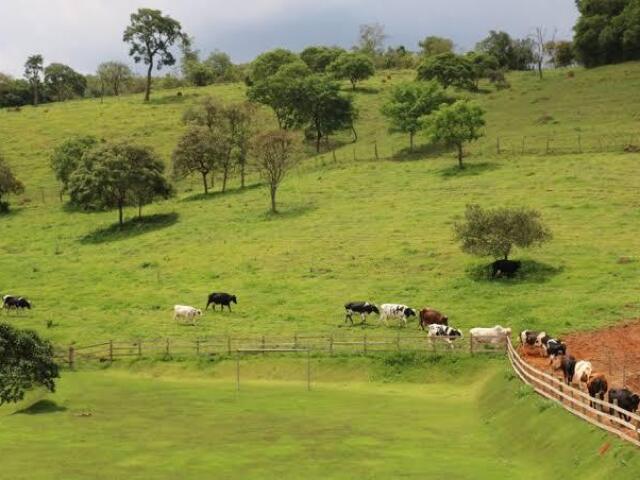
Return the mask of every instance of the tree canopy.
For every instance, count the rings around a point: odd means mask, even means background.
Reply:
[[[61,195],[68,191],[69,181],[72,174],[80,166],[84,154],[98,144],[97,138],[93,136],[88,135],[86,136],[79,136],[67,139],[55,148],[51,156],[50,163],[57,180],[61,183]]]
[[[479,42],[476,46],[477,51],[492,55],[498,62],[500,68],[511,70],[528,70],[534,62],[534,44],[533,39],[529,38],[521,39],[514,39],[507,33],[503,31],[496,31],[492,30],[485,39]]]
[[[472,90],[476,88],[476,72],[471,62],[465,57],[451,53],[445,53],[434,56],[425,58],[418,68],[418,80],[437,80],[445,89],[452,86],[463,89]]]
[[[0,155],[0,213],[4,213],[8,211],[9,207],[9,203],[2,200],[3,196],[10,194],[21,194],[24,190],[24,185],[14,176],[13,172],[1,154]]]
[[[82,163],[71,175],[69,181],[69,191],[72,203],[88,209],[102,208],[118,210],[120,226],[124,224],[123,211],[125,206],[134,205],[140,209],[143,205],[158,197],[166,198],[173,194],[173,189],[164,176],[164,164],[156,155],[150,147],[135,145],[123,142],[103,144],[85,153]]]
[[[276,74],[283,66],[291,63],[300,62],[300,57],[289,50],[278,48],[258,55],[251,64],[250,71],[250,79],[252,83],[261,82]]]
[[[26,392],[37,386],[43,387],[51,392],[55,392],[55,379],[59,377],[58,367],[53,359],[54,351],[52,344],[45,340],[41,339],[35,331],[17,329],[8,324],[0,323],[0,405],[7,403],[14,403],[23,399]]]
[[[396,85],[392,88],[388,99],[381,109],[384,116],[388,118],[391,124],[390,130],[409,134],[410,144],[410,150],[413,151],[414,137],[421,127],[421,118],[432,113],[443,104],[451,101],[449,97],[444,93],[438,83],[434,81],[428,82],[404,82]]]
[[[306,48],[301,52],[300,57],[307,65],[312,72],[317,73],[324,73],[329,65],[335,61],[341,54],[345,53],[344,49],[339,47],[317,46],[311,46]]]
[[[66,65],[59,63],[53,63],[44,68],[44,84],[49,95],[58,101],[62,101],[83,96],[87,83],[85,77]]]
[[[453,41],[447,38],[435,36],[428,36],[419,42],[419,46],[421,49],[421,54],[428,57],[446,53],[453,53],[454,49],[454,45]]]
[[[137,64],[141,62],[148,66],[147,73],[147,80],[145,92],[145,101],[149,101],[151,85],[151,76],[154,66],[159,70],[164,66],[170,66],[175,64],[176,60],[170,49],[177,42],[184,44],[189,43],[189,38],[182,30],[179,22],[168,16],[163,16],[160,10],[141,8],[130,15],[130,25],[124,30],[123,41],[130,44],[129,54]]]
[[[208,128],[200,126],[191,126],[184,133],[179,140],[173,152],[173,170],[174,176],[178,178],[187,176],[195,172],[200,173],[203,181],[204,193],[208,194],[209,186],[207,177],[216,167],[221,154],[221,150],[216,143],[213,131]]]
[[[484,209],[477,205],[467,205],[464,221],[456,223],[454,227],[456,239],[461,243],[462,251],[478,256],[491,256],[497,259],[502,257],[506,260],[512,251],[513,247],[526,248],[544,243],[552,238],[552,234],[542,221],[541,215],[538,211],[527,208],[506,208]]]
[[[481,128],[485,125],[484,114],[482,108],[466,100],[459,100],[450,105],[444,105],[430,116],[425,117],[424,124],[430,131],[434,141],[439,142],[451,147],[456,147],[458,159],[459,167],[463,169],[463,149],[464,143],[474,141],[482,136]]]
[[[377,23],[372,23],[368,24],[362,24],[359,28],[359,33],[358,50],[363,53],[369,56],[373,56],[381,54],[383,50],[384,43],[387,37],[384,25]]]
[[[131,80],[133,74],[130,68],[124,63],[116,61],[108,61],[100,64],[97,69],[97,75],[101,82],[102,86],[102,93],[104,96],[105,90],[116,96],[119,96],[125,83]]]
[[[44,61],[42,55],[36,54],[28,57],[25,63],[25,68],[24,75],[31,86],[33,94],[33,105],[37,106],[39,102],[39,88],[41,84],[41,75],[44,69],[43,65]]]
[[[339,79],[347,79],[351,82],[353,91],[355,90],[357,83],[361,81],[369,78],[375,74],[375,66],[370,57],[361,53],[353,52],[348,52],[341,55],[333,62],[328,66],[327,70]]]

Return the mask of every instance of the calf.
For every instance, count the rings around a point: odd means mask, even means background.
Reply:
[[[352,316],[355,312],[360,315],[362,323],[366,323],[366,316],[372,313],[380,314],[379,310],[374,304],[367,302],[347,302],[344,307],[346,311],[345,324],[348,319],[353,326],[353,320]]]
[[[213,311],[216,305],[221,305],[221,311],[226,306],[230,312],[231,310],[230,304],[232,303],[237,304],[237,296],[226,293],[222,293],[214,292],[209,295],[207,303],[205,310],[207,310],[210,305],[213,305]]]
[[[504,260],[498,260],[492,263],[492,278],[498,277],[503,275],[508,277],[512,277],[521,267],[521,262],[517,261],[502,259]]]
[[[608,393],[608,401],[612,404],[617,404],[618,407],[631,413],[637,411],[640,404],[640,396],[631,392],[631,391],[625,388],[620,389],[611,389]],[[618,412],[619,417],[629,422],[631,417],[620,412]],[[609,414],[614,415],[614,409],[610,408]]]
[[[587,384],[587,388],[589,395],[593,398],[597,398],[604,401],[604,397],[607,392],[608,388],[608,383],[606,378],[604,374],[600,373],[593,373],[589,378]],[[590,406],[597,409],[597,405],[594,401],[590,401]],[[602,405],[600,405],[600,409],[604,411]]]
[[[174,321],[180,319],[178,318],[183,318],[189,320],[194,326],[196,322],[196,317],[200,317],[202,315],[202,311],[194,307],[181,305],[174,305]]]
[[[448,316],[444,315],[441,313],[433,309],[427,307],[422,309],[419,313],[419,326],[424,330],[428,325],[433,324],[448,325]]]
[[[586,385],[592,373],[593,368],[591,362],[582,360],[576,363],[575,368],[575,372],[574,376],[577,380],[579,389],[583,384]]]
[[[437,337],[444,337],[446,342],[448,343],[451,349],[455,348],[453,347],[453,340],[458,338],[462,339],[463,337],[462,333],[460,330],[447,326],[435,324],[428,325],[428,336],[431,344],[434,345],[434,342]]]
[[[551,365],[553,366],[554,370],[562,370],[564,381],[566,385],[571,385],[575,374],[576,364],[576,358],[570,355],[563,354],[553,357],[550,361]]]
[[[396,319],[401,320],[404,326],[406,326],[408,317],[416,317],[416,311],[408,306],[399,304],[383,304],[380,308],[380,321],[388,327],[388,318]]]

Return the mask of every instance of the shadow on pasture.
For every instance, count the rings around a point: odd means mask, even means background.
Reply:
[[[456,164],[441,170],[438,172],[441,177],[445,179],[467,177],[480,175],[486,172],[492,171],[499,168],[499,164],[492,162],[471,163],[467,164],[466,163],[462,169],[457,165],[457,159]]]
[[[414,147],[412,152],[408,146],[395,152],[394,152],[391,158],[392,161],[413,161],[422,160],[426,157],[433,156],[439,156],[449,151],[450,150],[439,144],[422,144]]]
[[[160,97],[151,97],[149,101],[145,103],[148,105],[159,105],[176,104],[180,104],[191,99],[198,97],[199,95],[198,93],[194,93],[184,94],[180,95],[174,94]]]
[[[117,223],[111,225],[105,228],[99,229],[81,237],[80,242],[84,244],[98,244],[126,239],[161,229],[169,227],[177,223],[180,215],[175,212],[170,213],[145,216],[128,220],[121,226]]]
[[[35,415],[52,413],[63,412],[67,410],[67,408],[63,406],[57,405],[54,401],[50,400],[40,400],[34,404],[22,410],[15,412],[15,414],[20,414]]]
[[[380,89],[378,88],[368,87],[356,86],[355,91],[350,84],[347,90],[350,93],[373,94],[371,95],[380,93]]]
[[[489,282],[499,284],[515,284],[544,283],[565,270],[563,266],[557,267],[544,263],[531,260],[522,260],[522,265],[519,271],[512,277],[505,277],[491,278],[492,272],[491,264],[484,264],[474,265],[467,268],[467,275],[473,280],[477,282]]]
[[[238,195],[244,193],[254,190],[258,189],[265,184],[259,182],[257,183],[247,184],[244,188],[240,188],[240,187],[228,189],[224,192],[218,191],[210,191],[207,195],[203,192],[201,193],[193,194],[180,200],[182,202],[189,202],[196,201],[211,200]]]
[[[275,214],[269,210],[263,214],[263,219],[273,221],[291,219],[301,217],[317,209],[317,206],[313,204],[308,204],[294,205],[290,206],[286,204],[281,204],[277,206],[278,210]],[[265,197],[265,201],[268,202],[268,197]]]

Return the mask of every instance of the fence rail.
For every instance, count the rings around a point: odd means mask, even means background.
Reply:
[[[640,416],[622,409],[616,405],[592,397],[578,389],[567,385],[561,380],[530,365],[520,357],[509,338],[507,342],[507,354],[512,367],[517,376],[525,383],[530,386],[539,394],[557,403],[573,414],[594,425],[618,436],[640,447]],[[621,413],[628,417],[630,422],[618,417],[615,413]]]
[[[308,352],[332,355],[347,354],[365,354],[379,352],[424,352],[439,353],[460,352],[472,355],[490,353],[505,353],[506,336],[480,339],[471,336],[467,339],[456,337],[438,337],[431,339],[424,335],[409,335],[383,336],[366,334],[361,336],[335,335],[295,335],[291,337],[239,337],[225,336],[190,340],[165,338],[161,339],[143,339],[132,341],[110,341],[81,346],[73,345],[66,347],[56,346],[54,355],[58,361],[71,367],[82,361],[112,361],[125,358],[145,358],[161,355],[165,357],[196,357],[220,355],[231,355],[237,353]]]

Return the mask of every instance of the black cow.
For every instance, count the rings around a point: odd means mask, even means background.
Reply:
[[[366,316],[372,313],[380,314],[379,309],[373,304],[369,302],[349,302],[344,305],[346,311],[345,324],[348,319],[353,326],[353,322],[352,315],[355,313],[360,314],[361,319],[363,324],[366,323]]]
[[[587,389],[589,394],[592,398],[596,398],[600,400],[604,400],[604,397],[607,392],[608,388],[608,382],[604,374],[600,373],[593,373],[589,378],[587,385]],[[597,408],[596,402],[590,401],[590,406],[593,408]],[[604,411],[601,405],[601,410]]]
[[[640,403],[640,396],[631,392],[631,391],[625,388],[620,389],[611,389],[608,394],[608,399],[609,403],[614,404],[617,402],[618,407],[632,413],[638,410]],[[620,412],[618,412],[620,418],[624,418],[628,422],[631,417]],[[610,414],[614,415],[614,410],[610,407]]]
[[[237,304],[237,296],[226,293],[222,293],[214,292],[209,295],[207,304],[205,310],[211,305],[213,305],[213,311],[216,305],[221,305],[221,310],[223,310],[226,305],[230,312],[231,310],[230,304],[232,303]]]
[[[492,263],[492,278],[499,276],[503,276],[511,277],[520,269],[521,265],[521,261],[506,260],[498,260]]]
[[[19,297],[11,295],[5,295],[2,300],[2,307],[8,311],[12,309],[17,310],[15,311],[26,309],[31,309],[32,305],[30,301],[23,297]]]
[[[551,364],[552,364],[555,370],[562,370],[563,374],[564,382],[568,385],[572,384],[575,373],[576,360],[574,356],[570,355],[563,354],[558,356],[551,360]]]

